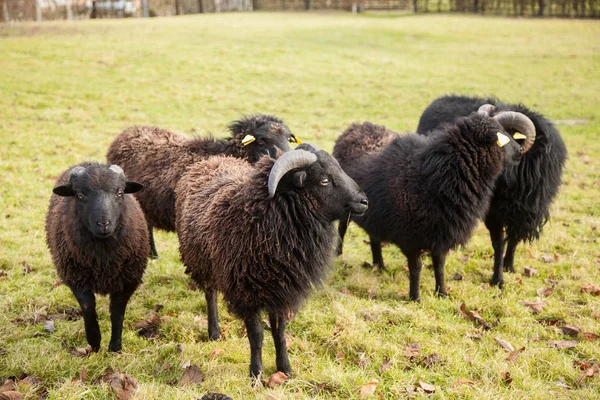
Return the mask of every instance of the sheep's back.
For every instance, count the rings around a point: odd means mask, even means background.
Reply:
[[[332,154],[338,161],[343,168],[348,165],[353,164],[358,159],[366,155],[376,153],[380,151],[394,139],[398,134],[381,125],[376,125],[367,121],[362,124],[354,123],[344,131],[344,132],[336,141]]]
[[[110,146],[107,156],[108,161],[122,167],[128,179],[144,184],[144,189],[136,194],[148,222],[154,227],[170,231],[175,230],[174,197],[174,189],[177,182],[188,166],[203,157],[189,150],[186,144],[189,139],[183,136],[157,127],[137,126],[125,130]]]

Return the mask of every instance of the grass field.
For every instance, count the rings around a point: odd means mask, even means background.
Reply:
[[[307,14],[231,13],[173,18],[86,21],[70,23],[0,25],[0,378],[29,375],[42,381],[24,380],[16,388],[30,400],[45,394],[50,399],[101,399],[118,397],[108,384],[93,383],[109,365],[138,379],[137,399],[193,399],[213,390],[238,399],[358,398],[368,382],[378,380],[372,398],[506,399],[599,398],[600,372],[580,380],[588,366],[600,362],[600,341],[585,332],[600,334],[600,297],[582,291],[583,284],[600,284],[600,25],[595,21],[509,19],[438,15],[372,18],[342,14]],[[433,272],[425,267],[421,283],[422,303],[407,302],[408,281],[405,257],[391,245],[383,249],[389,272],[377,272],[361,266],[371,258],[365,233],[351,225],[345,250],[324,288],[315,293],[289,326],[289,352],[296,377],[275,388],[252,387],[248,377],[249,347],[242,323],[219,304],[226,340],[207,341],[205,296],[193,290],[179,260],[175,234],[159,233],[156,240],[162,259],[149,263],[144,282],[131,301],[126,316],[122,355],[107,353],[110,324],[107,298],[100,298],[98,308],[104,338],[101,352],[84,357],[73,357],[68,349],[86,346],[83,320],[55,319],[55,332],[44,329],[43,319],[78,305],[66,286],[60,285],[45,244],[43,221],[55,178],[70,165],[87,159],[103,161],[109,143],[122,129],[135,124],[153,124],[185,133],[225,135],[224,125],[245,113],[264,112],[281,116],[297,136],[330,151],[337,136],[353,121],[371,120],[399,131],[415,130],[420,113],[435,97],[447,93],[495,94],[506,101],[521,101],[556,121],[570,152],[561,191],[541,241],[517,248],[517,274],[508,274],[504,291],[487,286],[492,273],[492,249],[485,229],[481,225],[468,245],[451,253],[446,266],[450,296],[446,299],[435,298]],[[149,340],[138,335],[131,325],[152,315],[156,304],[163,305],[159,337]],[[197,364],[206,376],[201,384],[179,385],[186,362]],[[462,302],[494,326],[484,331],[460,312]],[[274,351],[270,335],[265,334],[265,374],[275,373]],[[523,350],[515,361],[507,361],[508,352],[495,341],[496,336]],[[545,301],[541,313],[535,315],[522,301]],[[552,348],[551,341],[575,340],[575,348]],[[563,333],[564,324],[579,328],[582,332],[574,338]],[[538,270],[533,277],[524,276],[524,266]],[[554,288],[541,299],[542,287]]]

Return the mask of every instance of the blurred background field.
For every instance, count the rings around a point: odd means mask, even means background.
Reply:
[[[136,377],[139,383],[136,399],[199,399],[205,392],[220,391],[236,399],[359,398],[362,386],[377,379],[373,398],[394,399],[405,396],[441,398],[596,398],[600,388],[598,374],[580,379],[587,366],[600,362],[600,341],[589,335],[568,336],[561,327],[571,324],[583,333],[600,334],[600,296],[581,291],[585,284],[600,284],[600,93],[600,24],[591,20],[515,19],[461,15],[425,15],[325,13],[227,13],[163,18],[0,24],[0,301],[0,378],[28,375],[43,381],[37,384],[21,383],[18,390],[31,399],[44,394],[50,399],[117,398],[109,387],[92,382],[109,366]],[[122,355],[106,352],[109,323],[107,298],[99,299],[99,316],[104,335],[102,352],[82,358],[71,355],[68,348],[85,346],[83,320],[56,319],[54,333],[44,329],[43,319],[77,305],[68,288],[59,284],[44,241],[43,221],[54,180],[66,167],[84,160],[103,161],[109,144],[124,128],[137,124],[151,124],[190,135],[225,135],[225,125],[244,114],[263,112],[280,116],[298,137],[330,151],[337,136],[352,122],[368,120],[401,132],[415,130],[420,114],[431,101],[444,93],[494,94],[505,101],[522,102],[556,122],[570,153],[560,194],[551,211],[552,218],[539,242],[518,247],[515,274],[508,274],[504,291],[487,286],[492,273],[492,250],[486,230],[481,225],[468,245],[449,254],[446,269],[450,298],[440,300],[433,295],[434,281],[430,267],[423,270],[421,304],[406,302],[408,283],[405,258],[393,245],[383,248],[389,271],[382,274],[362,265],[371,258],[366,234],[351,224],[343,256],[337,260],[326,286],[316,292],[288,327],[291,362],[297,376],[276,388],[251,388],[248,373],[249,347],[242,325],[219,304],[226,340],[207,342],[205,296],[193,290],[180,262],[175,234],[158,233],[157,245],[162,258],[149,264],[143,285],[134,296],[127,311]],[[156,304],[163,319],[156,339],[146,340],[132,329],[133,323],[153,315]],[[201,384],[179,386],[186,361],[197,364],[206,376]],[[463,302],[494,326],[486,332],[459,311]],[[508,354],[495,340],[496,336],[524,349],[516,361],[506,361]],[[265,335],[265,373],[274,373],[274,351],[270,335]],[[535,315],[522,301],[544,301],[543,311]],[[551,348],[551,341],[575,340],[574,348]],[[427,394],[420,381],[433,385],[435,392]],[[525,266],[538,271],[532,278],[524,274]]]

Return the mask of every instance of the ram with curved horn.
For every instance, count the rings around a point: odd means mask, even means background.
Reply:
[[[363,214],[368,206],[367,198],[354,181],[346,175],[332,156],[307,144],[302,144],[294,150],[283,154],[277,160],[264,156],[254,167],[245,161],[229,157],[212,157],[191,166],[176,187],[176,228],[180,243],[180,253],[187,272],[205,293],[208,311],[208,337],[213,340],[220,338],[216,301],[216,293],[221,291],[231,312],[243,320],[246,326],[251,350],[250,371],[251,377],[260,379],[263,370],[262,363],[263,326],[260,312],[267,311],[275,345],[277,369],[289,375],[291,371],[285,340],[285,328],[290,316],[295,313],[314,287],[319,286],[331,263],[335,234],[333,222],[348,213]]]
[[[521,242],[537,240],[550,216],[550,205],[557,194],[561,183],[562,172],[567,156],[567,149],[556,127],[543,115],[528,108],[524,105],[505,103],[494,97],[487,98],[458,95],[449,95],[438,98],[429,105],[421,116],[417,130],[420,134],[429,135],[444,124],[450,123],[475,111],[485,104],[491,104],[496,108],[490,112],[505,128],[522,147],[523,157],[518,165],[506,168],[497,180],[490,207],[485,217],[485,224],[489,231],[494,251],[494,271],[491,284],[502,286],[504,282],[503,271],[514,272],[514,261],[517,245]],[[525,121],[522,116],[528,117]]]

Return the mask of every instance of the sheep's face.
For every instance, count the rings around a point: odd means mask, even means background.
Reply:
[[[52,191],[59,196],[72,198],[75,203],[76,214],[91,234],[98,238],[108,238],[114,233],[120,222],[122,211],[124,207],[124,195],[136,192],[144,187],[140,184],[135,182],[127,181],[123,173],[119,173],[112,170],[106,165],[93,165],[86,168],[76,166],[73,170],[77,169],[77,173],[72,173],[68,184],[55,187]]]
[[[309,193],[309,197],[315,200],[316,205],[319,209],[321,214],[330,221],[336,220],[348,215],[348,213],[359,215],[364,213],[368,207],[368,201],[366,196],[355,181],[348,176],[341,168],[336,160],[331,155],[324,151],[316,151],[317,161],[310,165],[305,169],[293,173],[291,179],[294,186],[300,188],[305,188]]]
[[[493,150],[501,152],[503,157],[503,166],[510,167],[517,165],[520,161],[522,157],[522,147],[513,137],[513,133],[507,131],[495,120],[489,117],[473,114],[469,119],[468,123],[474,135],[475,140],[487,147],[491,147]]]

